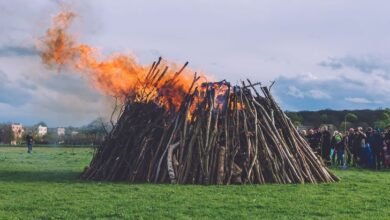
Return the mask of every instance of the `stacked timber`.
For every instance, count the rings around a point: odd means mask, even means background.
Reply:
[[[328,170],[321,159],[311,149],[308,144],[300,135],[290,120],[280,108],[270,93],[270,88],[262,86],[258,83],[254,84],[249,80],[238,85],[231,85],[227,81],[197,84],[199,77],[195,75],[189,88],[182,96],[180,104],[175,106],[173,101],[162,89],[171,87],[176,83],[175,78],[179,72],[164,82],[165,86],[156,87],[151,100],[150,96],[151,92],[140,92],[127,97],[119,119],[101,146],[97,149],[89,167],[81,174],[81,178],[88,180],[162,183],[195,184],[218,184],[313,183],[334,182],[339,179]],[[140,80],[145,86],[157,84],[162,77],[167,68],[160,69],[156,62],[144,79]]]

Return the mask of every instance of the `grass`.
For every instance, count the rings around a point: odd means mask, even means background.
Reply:
[[[34,148],[42,148],[40,147],[46,148],[50,147],[51,148],[92,148],[95,146],[91,145],[72,145],[54,144],[34,144]],[[17,148],[25,148],[28,146],[25,144],[12,145],[8,144],[0,144],[0,148],[4,147]]]
[[[384,171],[380,172],[354,169],[342,171],[334,170],[343,179],[338,183],[333,184],[305,185],[263,185],[227,186],[162,185],[95,182],[80,181],[77,177],[90,160],[92,155],[92,148],[60,148],[46,147],[35,148],[33,154],[27,154],[26,149],[18,147],[0,147],[0,219],[172,219],[288,219],[357,219],[389,219],[390,213],[390,171]]]

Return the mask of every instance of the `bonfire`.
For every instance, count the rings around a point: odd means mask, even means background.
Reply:
[[[99,89],[118,98],[123,104],[119,118],[101,146],[96,151],[90,165],[81,175],[81,179],[90,180],[190,184],[240,184],[287,183],[310,183],[333,182],[339,179],[328,170],[320,158],[314,153],[276,102],[270,92],[270,88],[247,80],[238,85],[232,85],[225,80],[218,82],[208,82],[203,75],[199,76],[187,67],[188,62],[180,69],[176,65],[160,59],[149,66],[139,65],[131,56],[119,55],[113,56],[106,60],[97,59],[96,50],[87,45],[79,44],[66,32],[74,14],[69,12],[62,12],[54,20],[54,26],[47,31],[47,35],[42,40],[43,45],[41,52],[43,62],[50,67],[66,67],[86,75]]]
[[[288,118],[276,103],[267,87],[260,87],[261,95],[250,80],[234,87],[225,81],[199,84],[198,88],[194,86],[199,78],[195,76],[188,90],[183,96],[179,105],[175,105],[173,100],[160,90],[175,87],[176,77],[182,72],[178,72],[166,80],[163,85],[147,92],[140,91],[134,97],[128,97],[125,106],[117,123],[107,137],[102,146],[98,148],[88,169],[80,176],[84,179],[95,180],[140,182],[195,184],[288,183],[307,183],[332,182],[338,179],[324,165],[320,158],[316,156]],[[153,64],[139,88],[160,84],[159,79],[164,77],[165,71],[159,71],[159,62]],[[150,94],[155,94],[152,100]]]

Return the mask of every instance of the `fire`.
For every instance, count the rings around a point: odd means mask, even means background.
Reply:
[[[190,88],[193,78],[193,71],[185,68],[180,75],[176,75],[177,64],[162,60],[162,64],[169,67],[165,75],[156,83],[152,85],[144,81],[151,66],[144,66],[139,64],[134,56],[119,54],[113,55],[105,59],[101,59],[99,55],[98,50],[88,45],[79,43],[68,31],[70,26],[77,14],[70,11],[61,11],[53,20],[52,26],[47,30],[46,34],[41,40],[39,47],[42,60],[48,67],[60,69],[69,69],[85,76],[98,88],[107,94],[122,98],[134,97],[135,101],[142,93],[148,92],[152,93],[147,101],[154,101],[159,95],[161,104],[169,108],[173,107],[177,109],[180,105],[185,95]],[[166,82],[174,77],[175,84]],[[198,82],[205,81],[205,77],[202,77]]]

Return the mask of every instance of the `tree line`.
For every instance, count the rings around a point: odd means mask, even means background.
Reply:
[[[359,126],[367,128],[368,127],[383,129],[390,126],[390,108],[385,109],[369,110],[342,110],[340,111],[327,109],[318,111],[297,111],[299,112],[288,111],[286,112],[287,116],[291,119],[296,126],[302,126],[302,125],[314,127],[318,127],[323,124],[333,124],[337,128],[341,130],[345,130],[345,128],[355,127]]]

